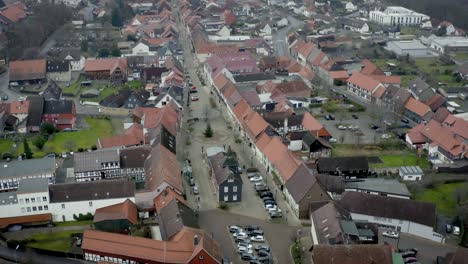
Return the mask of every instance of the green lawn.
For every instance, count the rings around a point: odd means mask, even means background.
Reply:
[[[419,33],[420,31],[420,29],[412,27],[402,27],[400,30],[400,34],[403,35],[415,35]]]
[[[70,221],[60,222],[56,222],[53,224],[57,227],[70,226],[76,226],[91,225],[93,224],[93,220],[85,220],[83,221]]]
[[[64,87],[63,89],[63,93],[68,93],[76,95],[80,89],[81,87],[81,82],[85,80],[85,78],[84,77],[80,77],[79,79],[68,87]]]
[[[10,152],[12,147],[13,147],[14,142],[10,139],[6,139],[0,138],[0,154],[4,153],[8,153]]]
[[[438,185],[434,188],[428,188],[423,191],[419,193],[415,194],[415,199],[421,201],[432,202],[436,204],[437,210],[440,213],[446,216],[454,216],[456,212],[455,213],[456,207],[456,202],[453,194],[455,189],[463,186],[463,185],[467,183],[456,183],[442,184]]]
[[[37,149],[32,143],[33,138],[28,140],[35,158],[39,158],[43,157],[49,153],[60,153],[64,151],[68,152],[72,150],[76,152],[78,148],[88,149],[95,145],[98,138],[113,135],[113,129],[110,120],[102,119],[94,119],[87,116],[86,121],[90,126],[90,129],[73,132],[61,132],[54,134],[50,140],[46,142],[42,150]],[[15,154],[19,155],[24,152],[24,146],[21,142]]]
[[[41,233],[32,235],[29,239],[35,239],[36,242],[26,244],[30,247],[63,252],[68,252],[71,247],[73,241],[71,236],[72,234],[81,233],[80,230],[69,230],[65,231],[51,233]]]
[[[464,52],[466,53],[457,53],[452,56],[455,58],[455,59],[465,61],[463,60],[468,60],[468,52]]]
[[[370,167],[375,168],[386,168],[390,167],[411,166],[419,166],[423,169],[428,169],[429,167],[429,162],[424,158],[419,158],[416,154],[410,153],[403,153],[400,155],[381,155],[377,156],[383,161],[383,163],[371,164],[369,164]]]

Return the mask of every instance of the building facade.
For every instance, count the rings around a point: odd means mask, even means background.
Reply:
[[[377,10],[369,12],[369,19],[374,22],[383,25],[398,26],[396,25],[405,26],[417,26],[421,24],[425,20],[430,18],[426,15],[418,13],[400,6],[389,6],[383,11],[377,11]]]

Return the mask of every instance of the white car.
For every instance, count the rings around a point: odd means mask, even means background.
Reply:
[[[399,233],[395,231],[390,230],[386,231],[385,231],[381,234],[386,237],[398,239],[399,237]]]
[[[244,232],[237,232],[239,233],[235,233],[234,232],[233,237],[238,238],[248,238],[248,235]]]
[[[248,243],[243,242],[239,242],[237,245],[238,248],[244,247],[248,249],[252,249],[252,245]]]
[[[329,141],[331,143],[336,143],[337,141],[338,140],[334,138],[330,138]]]
[[[340,125],[339,124],[338,129],[342,130],[346,130],[348,128],[346,126]]]
[[[258,182],[263,181],[263,178],[260,176],[257,176],[250,178],[250,181],[253,182]]]
[[[383,134],[381,137],[384,139],[388,139],[392,137],[390,134]]]
[[[250,238],[252,240],[250,241],[257,242],[263,242],[265,241],[264,236],[258,235],[256,236],[254,236]]]
[[[358,128],[358,126],[354,125],[350,125],[349,124],[348,129],[353,130],[357,130]]]
[[[270,204],[266,204],[265,207],[266,210],[273,209],[277,209],[277,206],[275,205]]]
[[[277,208],[270,208],[272,209],[267,209],[267,213],[270,214],[280,214],[282,213],[281,209]]]
[[[242,247],[238,247],[238,253],[245,253],[252,254],[253,252],[253,250],[246,247],[240,246]]]
[[[238,233],[242,231],[242,228],[238,226],[234,225],[230,225],[232,226],[229,226],[229,232],[233,233],[235,233],[233,234]]]

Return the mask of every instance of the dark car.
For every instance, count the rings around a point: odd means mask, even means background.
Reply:
[[[267,245],[263,244],[261,245],[259,245],[255,246],[255,251],[263,250],[264,251],[270,252],[271,248]]]
[[[411,251],[415,253],[416,256],[418,252],[418,249],[416,248],[409,248],[407,249],[399,249],[399,252],[404,252]]]
[[[273,200],[264,200],[264,205],[277,205],[277,203]]]
[[[261,257],[271,256],[269,252],[261,250],[259,250],[257,254],[260,258]]]
[[[265,233],[261,230],[253,230],[249,232],[248,231],[248,236],[263,236],[264,234]]]
[[[409,120],[405,118],[404,118],[400,120],[402,121],[401,122],[408,124],[409,122]]]
[[[264,197],[261,199],[265,202],[266,201],[270,201],[268,200],[274,201],[273,197],[267,196],[265,197]]]
[[[265,264],[266,263],[271,263],[271,256],[266,256],[262,257],[260,257],[259,256],[258,261]]]
[[[379,126],[375,125],[373,125],[372,124],[371,129],[375,130],[379,129]]]
[[[256,186],[255,188],[257,193],[260,193],[271,190],[266,186]]]
[[[2,97],[3,102],[4,101],[8,100],[8,96],[6,95]]]
[[[407,251],[403,252],[400,252],[401,256],[404,258],[412,257],[416,257],[416,254],[412,251]]]
[[[250,243],[250,239],[246,238],[238,237],[239,238],[235,238],[235,242],[237,243],[242,242],[246,243]]]
[[[241,253],[241,259],[245,261],[247,261],[256,260],[257,258],[251,254],[245,253]]]
[[[453,225],[447,224],[446,225],[446,233],[451,233],[453,229],[452,226]]]
[[[270,217],[273,219],[274,218],[281,218],[282,217],[282,213],[278,212],[273,212],[275,213],[270,213]]]
[[[257,226],[255,225],[248,225],[243,228],[247,231],[252,231],[261,229]]]
[[[359,119],[359,118],[356,114],[352,114],[352,117],[355,119]]]
[[[331,120],[335,120],[335,116],[333,115],[329,115],[330,119]]]
[[[259,194],[261,198],[269,197],[273,197],[273,194],[269,191],[266,191],[262,192]]]

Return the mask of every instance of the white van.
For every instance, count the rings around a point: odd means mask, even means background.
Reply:
[[[460,227],[456,226],[454,226],[453,229],[453,234],[459,236],[460,234]]]

